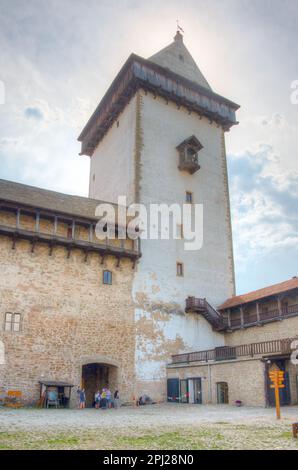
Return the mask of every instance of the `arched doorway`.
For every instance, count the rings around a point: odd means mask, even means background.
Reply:
[[[82,366],[82,386],[85,390],[86,396],[86,407],[92,407],[94,402],[94,395],[97,390],[101,390],[104,388],[109,388],[113,392],[117,389],[118,385],[118,367],[114,365],[104,363],[93,362],[84,364]]]

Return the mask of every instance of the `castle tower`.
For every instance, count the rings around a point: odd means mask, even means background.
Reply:
[[[185,351],[210,349],[224,344],[223,335],[208,321],[208,317],[192,311],[185,312],[185,300],[190,296],[206,300],[215,307],[235,293],[232,239],[224,133],[237,123],[235,115],[238,105],[214,93],[185,46],[182,35],[177,31],[174,42],[147,60],[133,54],[127,60],[83,130],[79,138],[82,143],[82,153],[91,156],[89,197],[117,203],[118,196],[126,195],[128,204],[138,202],[148,206],[152,203],[183,204],[187,202],[203,204],[204,236],[202,249],[195,251],[185,251],[184,240],[142,240],[142,256],[135,270],[133,289],[137,337],[136,346],[136,371],[138,383],[137,393],[147,393],[156,398],[165,396],[165,367],[171,355]]]

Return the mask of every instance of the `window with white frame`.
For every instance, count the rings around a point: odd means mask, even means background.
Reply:
[[[17,313],[8,312],[5,314],[5,318],[4,329],[6,331],[19,332],[21,328],[21,314]]]

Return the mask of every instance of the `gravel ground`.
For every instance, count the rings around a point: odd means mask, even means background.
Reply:
[[[225,405],[208,405],[204,406],[196,405],[185,405],[166,404],[162,405],[154,405],[135,408],[123,407],[117,410],[103,410],[87,409],[83,410],[45,409],[0,409],[0,431],[9,430],[37,431],[46,429],[50,430],[89,429],[100,428],[121,429],[129,427],[133,429],[152,429],[157,427],[186,426],[193,426],[210,423],[220,423],[220,422],[250,425],[257,424],[276,424],[275,410],[253,407],[236,407]],[[283,407],[281,422],[290,422],[298,421],[298,407]]]

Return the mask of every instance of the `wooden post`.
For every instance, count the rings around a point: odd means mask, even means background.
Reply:
[[[229,329],[231,326],[231,312],[229,308],[228,310],[228,323]]]
[[[93,240],[93,224],[90,224],[89,229],[89,242],[92,242]]]
[[[257,300],[256,304],[256,308],[257,322],[260,322],[260,314],[259,307],[259,303]]]
[[[241,323],[241,327],[245,326],[244,325],[244,317],[243,308],[244,307],[240,306]]]
[[[40,215],[40,213],[38,210],[36,213],[35,227],[35,231],[38,232],[39,232]]]
[[[16,228],[19,229],[20,225],[20,218],[21,210],[19,209],[17,209],[16,222]]]
[[[279,388],[277,387],[275,387],[275,394],[276,410],[276,418],[279,419],[280,419],[281,415],[280,417],[280,403],[279,392]]]
[[[280,403],[279,390],[280,388],[284,388],[286,386],[283,384],[284,378],[284,372],[280,370],[274,370],[270,372],[269,371],[269,376],[272,383],[272,385],[270,385],[270,388],[274,388],[275,394],[276,414],[276,419],[280,419],[281,415],[280,410]]]
[[[281,298],[279,295],[277,298],[278,307],[278,311],[280,318],[282,315],[282,309]]]
[[[56,216],[55,215],[54,220],[53,235],[55,236],[57,235],[58,221],[58,217]]]

